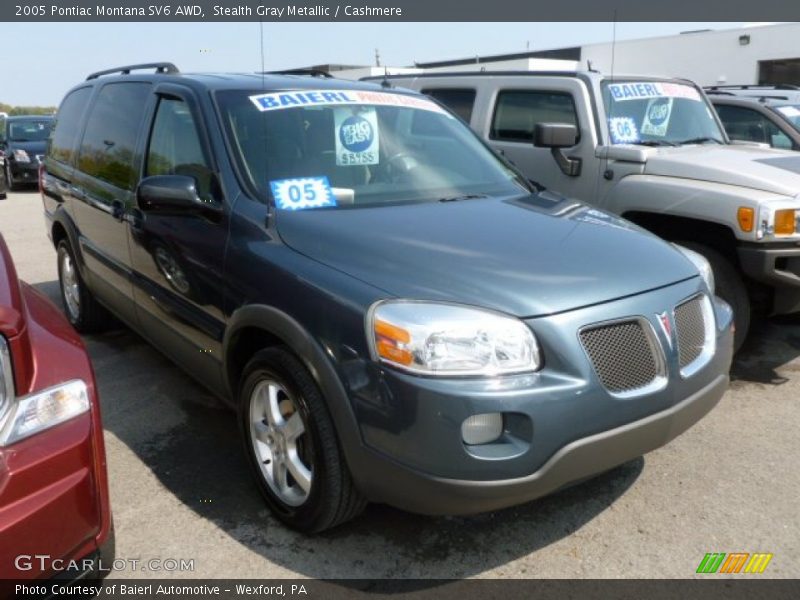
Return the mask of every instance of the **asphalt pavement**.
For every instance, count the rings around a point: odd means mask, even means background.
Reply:
[[[271,517],[252,481],[240,447],[234,415],[128,328],[84,338],[96,371],[105,428],[117,554],[128,566],[111,577],[273,578],[296,577],[329,578],[522,578],[691,577],[707,552],[769,552],[775,555],[762,577],[800,578],[800,317],[761,321],[734,365],[732,385],[721,402],[705,419],[669,445],[592,480],[523,506],[470,518],[436,518],[416,516],[384,506],[370,506],[360,518],[325,534],[309,537],[292,532]],[[55,252],[46,235],[40,197],[34,190],[12,193],[0,203],[0,229],[10,248],[20,276],[59,304]],[[168,559],[190,563],[194,570],[156,571],[154,560],[175,567]]]

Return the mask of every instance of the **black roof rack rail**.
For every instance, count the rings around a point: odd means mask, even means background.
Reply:
[[[126,75],[131,73],[132,70],[154,69],[156,73],[163,74],[172,74],[181,72],[173,63],[167,62],[157,62],[155,63],[146,63],[119,67],[91,73],[86,79],[87,81],[98,78],[105,75],[116,74]]]
[[[705,90],[734,90],[738,89],[743,90],[791,90],[800,91],[800,86],[792,84],[742,84],[740,85],[720,85],[706,86]]]
[[[286,69],[288,70],[265,71],[261,74],[280,75],[297,75],[326,78],[335,78],[329,72],[318,69]]]

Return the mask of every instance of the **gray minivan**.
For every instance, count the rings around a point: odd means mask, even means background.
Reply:
[[[262,495],[278,517],[297,530],[318,531],[353,518],[369,500],[427,514],[474,513],[522,503],[642,455],[679,435],[713,408],[727,388],[732,342],[731,311],[716,295],[708,262],[691,251],[679,249],[623,220],[577,202],[537,190],[494,155],[471,130],[440,105],[419,94],[384,90],[376,85],[304,76],[182,74],[170,63],[104,70],[77,85],[62,102],[45,160],[42,188],[48,231],[57,250],[61,292],[68,319],[81,331],[97,330],[111,311],[237,410],[244,452]]]

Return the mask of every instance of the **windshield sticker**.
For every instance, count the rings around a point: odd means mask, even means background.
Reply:
[[[261,112],[306,106],[345,105],[379,105],[414,108],[436,112],[451,117],[447,111],[432,101],[419,97],[392,93],[349,90],[299,90],[255,95],[248,97]]]
[[[666,136],[672,109],[674,98],[654,98],[649,101],[641,130],[643,134],[653,136],[662,137]]]
[[[613,144],[634,144],[640,141],[639,133],[634,119],[627,117],[614,117],[609,119],[609,131],[611,138]]]
[[[664,97],[683,98],[700,102],[702,99],[699,93],[695,88],[688,85],[672,83],[658,82],[625,82],[627,83],[609,84],[608,89],[613,99],[617,101],[622,101]]]
[[[336,152],[336,166],[372,165],[379,164],[379,130],[376,110],[373,106],[362,110],[346,108],[338,108],[334,110],[334,120]]]
[[[795,118],[800,116],[800,111],[797,107],[793,106],[781,106],[776,109],[786,117],[791,118]]]
[[[337,202],[327,177],[311,177],[276,180],[271,181],[270,185],[277,208],[285,210],[301,210],[337,206]]]

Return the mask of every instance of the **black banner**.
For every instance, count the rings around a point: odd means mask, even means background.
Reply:
[[[800,3],[783,0],[676,0],[657,2],[649,0],[571,0],[565,3],[545,0],[346,0],[342,3],[329,0],[274,1],[190,0],[186,2],[159,3],[153,0],[4,0],[0,5],[0,21],[50,22],[105,21],[260,21],[271,22],[367,21],[422,22],[583,21],[791,21],[800,20]]]

